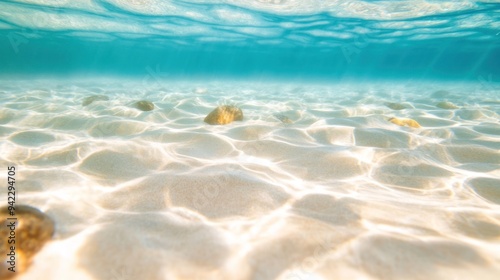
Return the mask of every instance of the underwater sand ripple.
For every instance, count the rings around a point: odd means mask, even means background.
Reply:
[[[492,279],[499,274],[500,201],[498,189],[500,172],[498,104],[492,104],[496,93],[479,91],[476,86],[453,88],[438,94],[436,85],[428,87],[427,96],[422,97],[422,88],[396,85],[320,86],[210,84],[202,94],[189,85],[172,83],[168,90],[146,89],[126,83],[87,86],[83,84],[58,88],[49,83],[38,88],[57,88],[57,91],[36,89],[37,85],[16,84],[0,97],[0,103],[9,105],[0,109],[0,133],[1,163],[22,165],[18,180],[21,200],[42,209],[56,221],[56,238],[41,251],[34,264],[20,279],[33,279],[42,274],[53,278],[110,279],[114,277],[160,279],[284,279],[309,277],[313,279],[351,278],[380,279],[438,279],[451,275],[460,279],[479,275],[483,279]],[[202,120],[215,106],[234,103],[244,111],[244,120],[224,126],[209,126]],[[416,119],[422,128],[400,127],[387,121],[391,117]],[[151,100],[155,110],[144,112],[130,106],[138,100]],[[82,106],[84,97],[103,93],[110,99]],[[461,108],[453,110],[441,109],[434,105],[445,97]],[[392,110],[386,106],[386,102],[400,102],[406,109]],[[471,93],[454,102],[453,94],[466,89]],[[57,260],[62,270],[55,271],[44,259]],[[282,123],[275,114],[289,117],[294,123]]]

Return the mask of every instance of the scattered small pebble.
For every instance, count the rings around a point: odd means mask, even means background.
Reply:
[[[407,126],[415,128],[419,128],[421,127],[419,123],[416,121],[412,119],[398,118],[390,118],[389,121],[397,125],[402,126]]]
[[[400,103],[386,103],[385,105],[390,108],[394,110],[402,110],[407,108],[406,106]]]
[[[229,105],[224,105],[216,108],[205,117],[204,122],[213,125],[223,125],[228,124],[234,121],[243,121],[243,114],[241,109],[235,106]]]
[[[87,97],[83,100],[82,105],[85,106],[89,105],[95,101],[108,101],[109,99],[109,97],[104,95],[95,95]]]
[[[450,102],[448,102],[442,101],[444,102],[440,102],[435,105],[438,107],[444,109],[459,109],[459,107],[454,104]]]
[[[2,226],[0,229],[0,260],[2,260],[0,264],[0,279],[7,279],[15,276],[27,270],[34,256],[53,236],[55,226],[53,220],[41,211],[31,206],[20,205],[16,205],[12,216],[7,206],[0,208],[0,218],[2,222]],[[15,254],[15,273],[8,270],[11,265],[9,262],[12,254]],[[15,250],[12,250],[13,243],[9,243],[9,240],[15,240]],[[16,218],[16,220],[6,219],[8,218]]]
[[[135,103],[134,104],[135,108],[136,108],[143,111],[150,111],[154,109],[155,107],[153,103],[149,101],[145,100],[142,100]]]

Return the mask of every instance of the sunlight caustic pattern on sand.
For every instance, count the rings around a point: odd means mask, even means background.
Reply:
[[[2,83],[0,98],[0,163],[17,165],[18,202],[40,208],[55,221],[55,236],[34,259],[31,267],[20,279],[83,279],[430,279],[495,279],[500,273],[500,133],[498,91],[488,91],[474,84],[370,84],[323,86],[249,83],[168,83],[146,87],[140,83],[104,81],[83,81],[61,84],[56,82]],[[208,125],[202,121],[214,107],[232,103],[243,110],[244,120],[226,125]],[[394,125],[388,118],[414,119],[421,128]],[[135,108],[138,100],[149,100],[155,105],[150,112]],[[84,100],[94,94],[108,97],[83,105]],[[440,102],[452,102],[458,108],[441,108]],[[386,106],[392,103],[404,104],[404,108]]]

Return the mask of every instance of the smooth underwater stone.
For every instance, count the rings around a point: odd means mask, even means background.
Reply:
[[[440,102],[435,105],[438,107],[444,109],[458,109],[459,107],[452,103],[451,102],[447,102],[443,101],[444,102]]]
[[[0,231],[0,279],[7,279],[15,276],[25,271],[29,266],[36,253],[42,249],[46,242],[52,238],[54,231],[54,223],[52,219],[42,212],[35,208],[29,206],[19,205],[15,205],[12,216],[7,206],[0,208],[0,217],[2,224]],[[15,272],[8,271],[11,266],[10,261],[15,254]]]
[[[136,108],[143,111],[150,111],[154,109],[155,107],[153,103],[149,101],[145,100],[142,100],[135,103],[134,104],[135,108]]]
[[[394,110],[402,110],[408,108],[404,105],[399,103],[386,103],[385,105],[390,108]]]
[[[419,123],[416,121],[412,119],[398,118],[390,118],[389,121],[397,125],[402,126],[407,126],[415,128],[419,128],[421,127]]]
[[[229,105],[224,105],[216,108],[205,117],[204,122],[213,125],[223,125],[228,124],[234,121],[243,121],[243,114],[241,109],[235,106]]]
[[[95,101],[108,101],[109,99],[109,97],[104,95],[95,95],[87,97],[83,100],[82,105],[85,106],[89,105]]]
[[[286,116],[281,114],[275,114],[274,117],[275,117],[283,123],[287,124],[291,124],[294,122]]]

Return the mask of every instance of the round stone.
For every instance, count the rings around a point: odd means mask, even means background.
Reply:
[[[136,108],[143,111],[150,111],[154,109],[155,107],[153,103],[149,101],[145,100],[140,100],[142,101],[139,101],[134,104],[135,108]]]
[[[402,110],[408,108],[404,105],[399,103],[386,103],[385,105],[390,108],[394,110]]]
[[[204,122],[213,125],[223,125],[228,124],[234,121],[243,121],[243,114],[241,109],[235,106],[229,105],[224,105],[218,107],[211,112],[205,117]]]
[[[421,127],[419,123],[416,121],[412,119],[398,118],[390,118],[389,121],[397,125],[402,126],[407,126],[415,128],[419,128]]]
[[[109,99],[109,97],[104,95],[95,95],[87,97],[83,100],[82,105],[85,106],[89,105],[95,101],[108,101]]]
[[[458,109],[459,107],[454,104],[450,102],[442,101],[444,102],[440,102],[435,105],[438,107],[444,109]]]
[[[54,231],[54,223],[52,219],[42,212],[37,209],[30,206],[20,205],[15,205],[12,211],[7,206],[0,208],[0,217],[2,224],[0,231],[0,258],[1,262],[0,267],[0,279],[5,279],[13,277],[27,269],[36,253],[41,250],[45,243],[52,238]],[[15,257],[15,273],[8,270],[11,265],[9,261]]]

